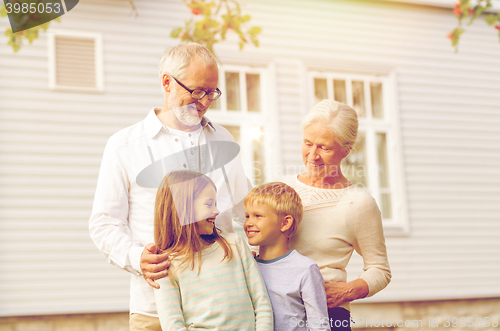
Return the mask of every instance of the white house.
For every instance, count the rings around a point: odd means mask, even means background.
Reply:
[[[445,36],[456,26],[452,0],[403,1],[335,0],[241,0],[243,11],[252,15],[251,24],[262,27],[259,47],[248,46],[240,53],[235,37],[214,46],[221,61],[219,86],[224,95],[206,115],[213,121],[228,127],[243,150],[240,155],[254,184],[302,171],[300,122],[315,101],[331,97],[354,106],[360,117],[360,140],[344,167],[355,183],[365,186],[376,199],[383,214],[387,246],[393,277],[387,289],[353,306],[353,317],[422,321],[424,330],[429,318],[438,318],[441,328],[449,319],[474,316],[475,327],[479,318],[500,319],[500,77],[500,46],[497,33],[480,18],[463,34],[457,54]],[[80,3],[34,42],[15,55],[0,37],[0,53],[0,317],[128,312],[129,274],[106,263],[89,238],[88,223],[102,153],[107,140],[115,131],[142,120],[152,107],[163,105],[157,67],[162,51],[180,41],[169,38],[170,31],[190,18],[191,13],[181,0],[135,0],[138,16],[134,15],[127,0],[87,0]],[[355,255],[347,269],[351,279],[361,272],[362,260]],[[9,26],[7,18],[1,18],[0,32]]]

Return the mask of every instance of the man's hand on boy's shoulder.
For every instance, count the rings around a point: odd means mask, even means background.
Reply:
[[[168,259],[168,253],[164,253],[158,254],[158,251],[156,247],[153,243],[149,243],[151,244],[146,245],[141,255],[140,264],[142,275],[149,285],[157,289],[160,288],[159,284],[155,282],[158,279],[168,276],[168,269],[170,265],[170,261]]]

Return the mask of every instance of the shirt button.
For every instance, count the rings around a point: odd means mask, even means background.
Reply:
[[[175,142],[178,142],[178,138],[175,138]]]
[[[191,151],[191,155],[194,155],[194,151]]]
[[[183,164],[183,167],[186,168],[188,166],[185,164]]]
[[[191,141],[191,145],[194,145],[194,143],[195,142]]]
[[[189,132],[188,136],[191,137],[191,134]]]

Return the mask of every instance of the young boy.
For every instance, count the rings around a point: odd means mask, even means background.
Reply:
[[[271,300],[274,316],[274,331],[323,330],[329,330],[327,304],[323,278],[316,263],[312,260],[289,248],[288,240],[295,234],[303,213],[302,201],[293,188],[283,183],[277,182],[271,182],[254,188],[249,192],[244,201],[246,220],[244,224],[244,229],[250,245],[259,247],[259,252],[256,260],[269,294]]]

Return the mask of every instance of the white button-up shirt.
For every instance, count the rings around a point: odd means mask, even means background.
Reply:
[[[108,262],[132,273],[131,285],[130,312],[153,316],[157,316],[154,293],[154,289],[148,285],[142,276],[140,266],[140,258],[146,244],[154,242],[154,206],[158,186],[166,174],[174,170],[191,170],[203,173],[210,177],[217,186],[217,205],[220,213],[216,220],[216,226],[226,232],[234,232],[232,224],[232,212],[238,216],[237,220],[242,224],[245,220],[242,202],[251,186],[238,157],[234,155],[234,139],[226,129],[203,118],[196,144],[192,137],[175,134],[161,123],[153,108],[144,120],[115,134],[109,139],[104,152],[99,175],[92,213],[89,223],[90,236],[102,254],[107,258]],[[213,148],[219,146],[229,146],[232,154],[222,148]],[[182,148],[191,144],[195,145],[189,149]]]

